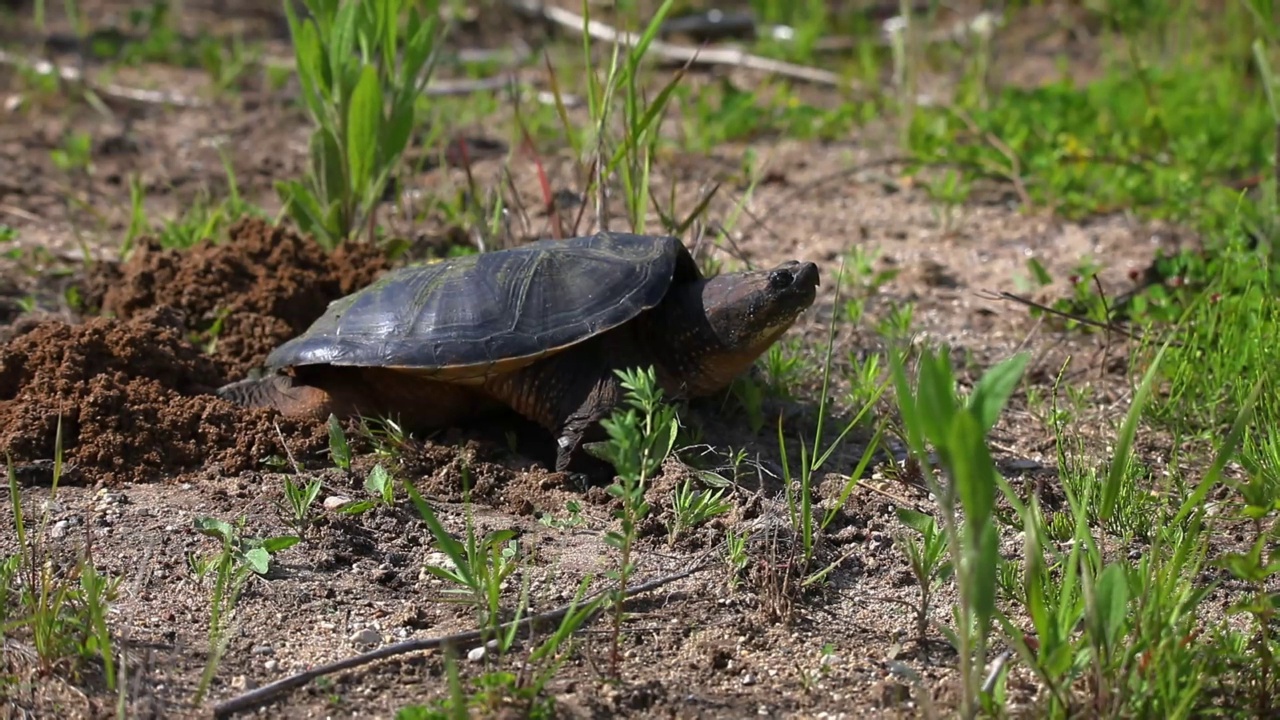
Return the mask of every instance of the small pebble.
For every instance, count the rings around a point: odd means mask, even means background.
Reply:
[[[278,667],[279,663],[276,659],[272,658],[265,661],[264,666],[265,669],[270,672],[274,672]]]
[[[379,632],[372,628],[365,628],[353,634],[351,639],[353,643],[365,645],[378,645],[382,643],[382,638]]]
[[[70,525],[69,521],[65,520],[60,520],[51,527],[49,533],[50,537],[54,539],[61,539],[67,535]]]
[[[323,504],[327,510],[335,511],[351,503],[352,499],[348,497],[339,495],[325,497]]]
[[[255,655],[274,655],[274,649],[269,643],[252,646],[251,653]]]
[[[757,682],[753,674],[748,673],[741,676],[741,681],[742,685],[747,686],[752,686]]]
[[[467,657],[470,662],[479,662],[484,659],[487,652],[486,647],[480,646],[469,651]]]

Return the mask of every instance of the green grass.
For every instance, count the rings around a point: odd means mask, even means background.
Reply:
[[[979,179],[1012,187],[1025,209],[1078,219],[1117,212],[1174,222],[1204,235],[1201,245],[1155,263],[1160,281],[1120,305],[1098,296],[1091,278],[1108,258],[1081,258],[1074,294],[1056,305],[1099,321],[1125,320],[1147,338],[1132,348],[1128,401],[1104,421],[1104,438],[1079,430],[1095,399],[1085,387],[1036,384],[1024,376],[1027,352],[981,370],[977,384],[963,391],[946,348],[911,345],[914,315],[909,304],[872,317],[868,301],[888,279],[863,248],[851,248],[839,275],[842,290],[824,346],[792,339],[774,346],[759,363],[764,382],[735,385],[748,445],[774,441],[781,461],[787,514],[790,557],[758,563],[758,540],[731,526],[719,551],[728,587],[764,597],[765,617],[784,623],[795,605],[819,602],[843,558],[821,555],[826,532],[889,437],[909,449],[911,461],[900,473],[917,475],[935,498],[926,511],[900,509],[894,536],[918,589],[910,631],[917,642],[942,640],[954,648],[961,717],[1000,717],[1008,704],[1008,667],[1028,668],[1043,691],[1042,717],[1256,717],[1276,713],[1280,554],[1280,403],[1275,392],[1277,194],[1280,49],[1280,2],[1239,0],[1205,16],[1181,0],[1090,2],[1084,12],[1100,44],[1098,76],[1086,83],[1068,73],[1031,88],[993,88],[991,45],[909,40],[897,48],[870,43],[880,30],[856,15],[833,14],[826,3],[758,0],[751,5],[764,22],[791,25],[795,39],[757,38],[746,47],[768,57],[822,65],[874,86],[867,95],[818,94],[782,78],[745,83],[656,70],[642,51],[663,19],[685,9],[676,3],[622,3],[610,22],[644,17],[642,48],[610,50],[561,42],[535,61],[553,77],[552,103],[523,103],[515,114],[501,93],[439,99],[417,97],[416,71],[431,69],[436,27],[407,20],[408,2],[375,2],[376,12],[318,12],[318,25],[292,18],[313,149],[305,177],[278,179],[286,215],[326,245],[384,238],[376,202],[391,179],[414,172],[402,161],[411,131],[422,131],[428,153],[454,134],[503,116],[506,140],[533,150],[513,163],[568,152],[578,185],[592,209],[608,190],[622,206],[613,229],[686,233],[703,210],[653,196],[650,186],[674,153],[705,153],[765,139],[840,140],[875,122],[892,124],[945,229]],[[535,561],[509,531],[478,535],[469,514],[460,541],[397,470],[400,432],[369,429],[380,463],[362,482],[368,495],[340,512],[412,503],[451,562],[429,568],[498,640],[499,654],[520,653],[536,670],[516,675],[489,663],[478,673],[450,658],[448,698],[405,709],[404,717],[450,717],[468,708],[520,707],[531,718],[548,713],[547,683],[576,649],[569,635],[587,615],[573,615],[535,644],[518,647],[502,623],[528,610],[527,579]],[[620,470],[612,517],[590,518],[577,505],[543,523],[566,532],[588,525],[612,551],[614,592],[606,597],[610,677],[625,683],[629,668],[620,650],[629,627],[620,600],[648,546],[641,531],[660,502],[673,508],[661,538],[671,545],[743,500],[734,485],[747,451],[726,451],[732,469],[705,470],[664,499],[649,492],[664,459],[682,456],[680,439],[697,434],[642,374],[627,377],[630,401],[610,420],[603,452]],[[94,665],[114,688],[110,585],[86,558],[75,581],[47,574],[10,477],[19,554],[0,565],[0,610],[4,634],[34,644],[43,670],[64,672]],[[291,462],[280,511],[298,535],[255,540],[228,523],[203,519],[199,529],[221,541],[221,552],[197,562],[197,576],[211,571],[209,657],[201,697],[223,658],[227,618],[244,583],[265,572],[272,553],[306,539],[321,486]],[[1051,508],[998,473],[987,436],[1013,401],[1053,435],[1062,505]],[[147,35],[108,52],[122,64],[156,62],[205,67],[218,87],[230,87],[244,66],[243,49],[214,40],[184,49],[160,5],[131,19]],[[136,182],[125,245],[153,232],[168,246],[187,247],[257,208],[241,197],[228,164],[231,191],[156,225]],[[510,200],[502,188],[472,187],[427,199],[421,212],[494,239]],[[69,179],[92,170],[92,137],[68,133],[50,159]],[[910,90],[922,75],[943,70],[958,76],[958,92],[948,105],[920,105]],[[816,415],[789,425],[765,412],[819,384]],[[872,332],[887,350],[863,357],[834,343],[842,326]],[[332,465],[351,475],[354,453],[336,422],[331,426]],[[863,42],[843,54],[822,50],[814,43],[838,30]],[[819,505],[814,484],[828,471],[842,478],[835,502]],[[743,152],[739,192],[759,181],[754,154]],[[397,74],[383,62],[405,48],[407,29],[411,73]],[[913,678],[921,709],[930,714],[936,685]],[[1213,591],[1233,593],[1226,619],[1209,613]],[[848,468],[832,465],[856,436],[862,453]],[[910,21],[924,31],[942,28],[931,6]],[[1011,3],[1006,25],[1034,12],[1036,3]],[[755,564],[786,569],[761,578],[746,571]],[[1000,554],[1000,541],[1018,537],[1016,557]],[[1028,273],[1041,285],[1055,279],[1033,264]],[[992,659],[1007,648],[1006,663],[988,677]],[[960,598],[953,608],[937,607],[947,590]],[[583,98],[584,108],[569,111],[568,94]]]

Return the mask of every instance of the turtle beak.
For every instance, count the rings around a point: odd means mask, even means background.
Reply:
[[[800,265],[799,269],[795,273],[795,279],[794,283],[796,286],[805,287],[811,286],[816,288],[820,286],[820,274],[816,265],[811,262],[807,262]]]

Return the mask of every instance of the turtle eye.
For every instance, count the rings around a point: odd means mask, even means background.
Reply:
[[[769,274],[769,279],[770,289],[779,290],[787,288],[792,284],[793,280],[791,273],[783,270],[775,270]]]

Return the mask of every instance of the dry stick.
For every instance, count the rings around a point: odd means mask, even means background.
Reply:
[[[648,45],[648,52],[669,60],[695,64],[732,66],[769,73],[822,85],[845,86],[851,90],[862,90],[861,85],[843,80],[838,74],[817,68],[775,60],[731,48],[696,48],[655,39]],[[584,32],[593,39],[632,47],[640,43],[641,34],[618,30],[600,21],[588,20],[581,15],[534,0],[506,0],[507,6],[577,32]]]
[[[98,94],[111,99],[146,105],[167,105],[188,108],[201,108],[210,105],[201,99],[175,92],[149,90],[93,81],[77,68],[57,65],[42,59],[20,55],[0,50],[0,64],[29,70],[41,75],[56,75],[65,82],[82,84]],[[512,71],[485,78],[456,80],[431,80],[421,93],[427,97],[463,95],[507,88],[521,85],[518,73]],[[536,91],[537,102],[546,103],[545,93]],[[577,105],[579,101],[573,97],[565,97],[566,105]]]
[[[984,290],[974,294],[989,300],[1010,300],[1051,314],[1110,332],[1116,332],[1136,341],[1144,340],[1142,336],[1122,326],[1112,323],[1104,323],[1079,315],[1062,311],[1006,291],[992,291]]]
[[[203,102],[182,94],[127,87],[109,83],[105,84],[92,82],[77,68],[56,65],[43,59],[28,57],[0,50],[0,64],[27,69],[43,76],[55,75],[65,82],[74,83],[82,83],[97,93],[106,97],[135,103],[172,105],[190,108],[204,106]]]
[[[215,717],[220,718],[258,707],[287,691],[304,685],[320,677],[365,665],[383,659],[419,651],[442,648],[459,649],[481,645],[491,633],[487,631],[473,630],[446,636],[410,640],[386,646],[298,673],[237,696],[215,706],[213,712]],[[532,627],[560,621],[571,612],[613,592],[608,590],[598,592],[578,602],[569,604],[548,612],[503,624],[499,630],[503,632],[514,627]],[[624,600],[696,574],[710,566],[711,562],[705,561],[683,571],[628,588],[624,595]]]

